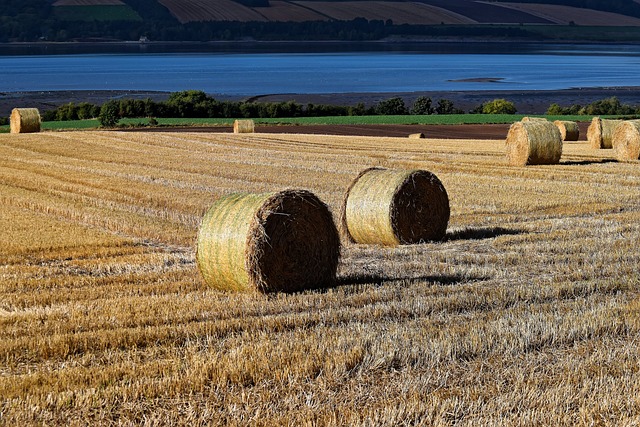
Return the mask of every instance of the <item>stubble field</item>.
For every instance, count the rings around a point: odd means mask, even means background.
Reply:
[[[275,134],[139,133],[92,131],[0,136],[0,424],[141,425],[638,425],[640,421],[640,164],[614,162],[612,150],[591,150],[585,142],[565,144],[561,165],[520,167],[506,166],[503,140],[448,140]],[[372,166],[427,169],[437,174],[447,189],[451,205],[451,219],[445,242],[390,248],[344,244],[336,288],[297,294],[230,294],[207,289],[199,277],[194,260],[196,232],[203,213],[218,196],[238,191],[261,192],[295,188],[310,189],[329,205],[337,219],[343,192],[360,170]]]

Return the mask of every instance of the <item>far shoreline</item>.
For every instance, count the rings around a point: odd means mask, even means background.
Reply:
[[[165,53],[170,52],[231,53],[326,52],[337,52],[414,50],[418,52],[427,52],[431,49],[440,50],[444,46],[470,46],[474,49],[479,46],[484,46],[488,49],[501,51],[512,46],[530,47],[535,50],[535,46],[590,46],[639,46],[640,42],[634,41],[553,40],[547,39],[512,39],[469,37],[444,37],[440,38],[426,37],[389,37],[384,39],[355,41],[339,40],[244,40],[174,41],[100,40],[58,42],[54,41],[0,42],[0,56],[27,55],[47,55],[121,53]]]
[[[183,40],[148,40],[144,41],[136,40],[124,40],[94,39],[63,41],[52,41],[48,40],[12,42],[0,42],[0,47],[51,46],[97,47],[104,46],[169,46],[229,46],[238,45],[238,46],[279,44],[284,45],[380,45],[442,44],[469,43],[504,45],[509,44],[592,45],[631,45],[638,46],[640,42],[631,40],[597,40],[575,39],[523,38],[509,38],[461,36],[442,37],[400,36],[392,36],[381,39],[375,40],[285,40],[263,40],[250,38],[238,40],[207,40],[203,41]]]
[[[423,96],[431,98],[434,104],[440,99],[447,99],[453,102],[454,106],[466,112],[487,101],[495,99],[506,99],[514,103],[519,114],[544,114],[550,105],[555,103],[565,107],[577,104],[582,105],[616,96],[621,103],[635,106],[640,105],[640,86],[579,88],[573,88],[558,90],[500,90],[498,81],[494,90],[434,91],[406,92],[329,93],[308,94],[292,93],[270,94],[259,94],[244,96],[209,93],[209,95],[221,101],[287,102],[292,101],[305,105],[310,103],[315,104],[354,106],[360,102],[370,107],[381,101],[394,97],[401,97],[407,106],[411,106],[418,97]],[[8,117],[13,108],[37,108],[43,111],[54,109],[59,106],[71,102],[75,103],[86,102],[98,105],[110,100],[126,98],[137,99],[149,98],[155,101],[167,100],[171,92],[135,90],[64,90],[55,91],[0,92],[0,117]]]

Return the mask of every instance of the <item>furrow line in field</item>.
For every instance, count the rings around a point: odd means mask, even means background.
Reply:
[[[80,225],[95,228],[122,236],[142,241],[154,241],[165,243],[182,245],[187,241],[192,241],[200,218],[190,215],[172,214],[161,211],[142,208],[142,209],[120,204],[105,202],[83,196],[53,192],[45,194],[31,188],[9,187],[3,184],[4,190],[0,197],[0,201],[8,206],[14,206],[50,216],[58,219],[71,221]],[[82,205],[76,207],[77,202]],[[182,219],[182,222],[176,221]]]

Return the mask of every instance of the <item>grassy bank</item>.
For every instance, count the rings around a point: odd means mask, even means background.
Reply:
[[[413,124],[436,125],[485,124],[493,124],[510,123],[521,120],[525,115],[493,114],[453,114],[451,115],[426,115],[422,116],[412,115],[388,116],[343,116],[321,117],[273,118],[255,119],[256,124],[279,125],[369,125],[373,124],[382,125],[388,124],[393,125],[404,124],[409,125]],[[157,126],[232,126],[234,119],[222,118],[157,118]],[[81,130],[96,129],[101,126],[96,118],[89,120],[43,122],[42,126],[43,130]],[[118,123],[124,127],[149,126],[149,119],[145,118],[123,119]],[[567,116],[539,116],[552,120],[590,121],[592,116],[583,115]],[[0,132],[9,132],[9,126],[0,127]],[[601,116],[605,117],[618,117],[616,116]]]

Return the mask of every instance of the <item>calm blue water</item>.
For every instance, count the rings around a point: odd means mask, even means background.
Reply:
[[[142,51],[137,47],[131,52],[72,53],[62,52],[29,53],[0,50],[0,92],[72,90],[142,90],[173,91],[195,89],[217,94],[242,95],[289,93],[402,92],[433,90],[512,90],[557,89],[580,87],[640,86],[640,46],[561,45],[471,44],[440,44],[373,49],[355,52],[344,46],[336,49],[326,48],[320,53],[308,53],[287,49],[256,49],[241,53],[226,50],[196,51]],[[477,78],[501,78],[500,82],[469,82],[451,81]]]

